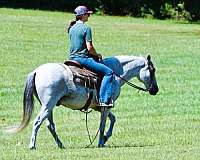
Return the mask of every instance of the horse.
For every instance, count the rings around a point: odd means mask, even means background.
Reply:
[[[11,133],[17,133],[21,131],[28,125],[32,115],[34,107],[34,96],[37,98],[41,105],[41,108],[37,116],[34,120],[33,125],[29,148],[32,149],[36,149],[36,139],[38,131],[43,121],[46,120],[47,127],[52,135],[56,143],[59,148],[65,148],[58,136],[55,129],[55,125],[53,119],[53,109],[58,103],[63,106],[75,110],[80,110],[85,104],[88,99],[88,94],[87,90],[93,94],[89,108],[101,113],[101,117],[99,131],[99,136],[98,147],[104,147],[105,144],[112,135],[113,128],[116,121],[115,115],[112,113],[110,108],[104,107],[99,107],[97,99],[98,91],[94,88],[88,88],[75,82],[74,81],[74,76],[70,67],[60,63],[48,63],[42,65],[38,67],[28,74],[25,85],[23,103],[23,118],[19,126],[11,128],[8,132]],[[112,69],[114,73],[113,80],[113,85],[112,98],[115,102],[120,94],[121,88],[124,84],[134,77],[137,77],[139,81],[143,83],[146,91],[150,93],[150,95],[156,95],[159,90],[156,79],[155,72],[155,68],[151,60],[151,56],[149,54],[147,57],[137,56],[124,56],[116,56],[104,59],[103,63]],[[107,117],[109,117],[110,123],[108,130],[104,136],[105,126]]]

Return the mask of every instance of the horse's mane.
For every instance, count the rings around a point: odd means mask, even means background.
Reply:
[[[115,56],[115,58],[117,58],[121,64],[125,64],[136,60],[146,61],[146,58],[145,58],[141,56],[134,56],[122,55],[118,55],[120,56]]]
[[[122,66],[128,65],[127,66],[131,63],[129,62],[134,62],[136,60],[140,60],[141,62],[142,63],[137,65],[143,65],[145,62],[146,60],[147,59],[141,56],[135,56],[119,55],[121,56],[116,56],[104,59],[103,61],[105,65],[106,64],[109,67],[113,69],[116,73],[121,74],[123,74],[123,70]]]

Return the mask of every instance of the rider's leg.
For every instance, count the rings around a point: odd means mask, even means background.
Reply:
[[[81,65],[88,69],[100,74],[104,75],[101,85],[100,90],[99,97],[100,103],[106,104],[104,105],[110,105],[108,104],[112,103],[112,88],[113,72],[110,68],[101,63],[96,61],[92,58],[74,58],[74,60],[78,61]]]

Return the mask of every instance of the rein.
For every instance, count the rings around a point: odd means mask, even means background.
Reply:
[[[93,141],[91,138],[88,126],[88,113],[86,113],[86,125],[88,136],[90,142],[91,143],[84,147],[85,148],[89,148],[93,143],[96,139],[100,130],[100,128],[98,129],[94,138],[93,137]],[[90,113],[90,112],[89,111],[89,113]]]
[[[87,124],[88,120],[88,115],[87,117],[88,113],[86,113],[86,126],[87,130],[90,143],[91,144],[89,144],[83,148],[89,148],[93,143],[96,139],[98,135],[98,134],[100,131],[100,126],[101,128],[103,116],[101,116],[100,125],[99,129],[98,129],[94,138],[93,139],[92,141],[88,127],[88,122]],[[105,108],[104,106],[103,111],[105,111],[106,107]],[[89,113],[90,113],[90,112],[89,111]]]
[[[115,75],[121,79],[127,84],[132,87],[142,91],[147,92],[148,90],[149,89],[145,89],[134,84],[125,79],[119,75],[115,72],[113,72]]]

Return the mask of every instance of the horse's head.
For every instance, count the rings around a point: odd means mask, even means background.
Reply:
[[[153,64],[151,60],[151,56],[149,54],[147,57],[147,60],[144,67],[140,70],[139,79],[140,80],[143,82],[146,88],[149,92],[152,95],[156,95],[159,90],[156,79],[155,72],[156,71]]]

